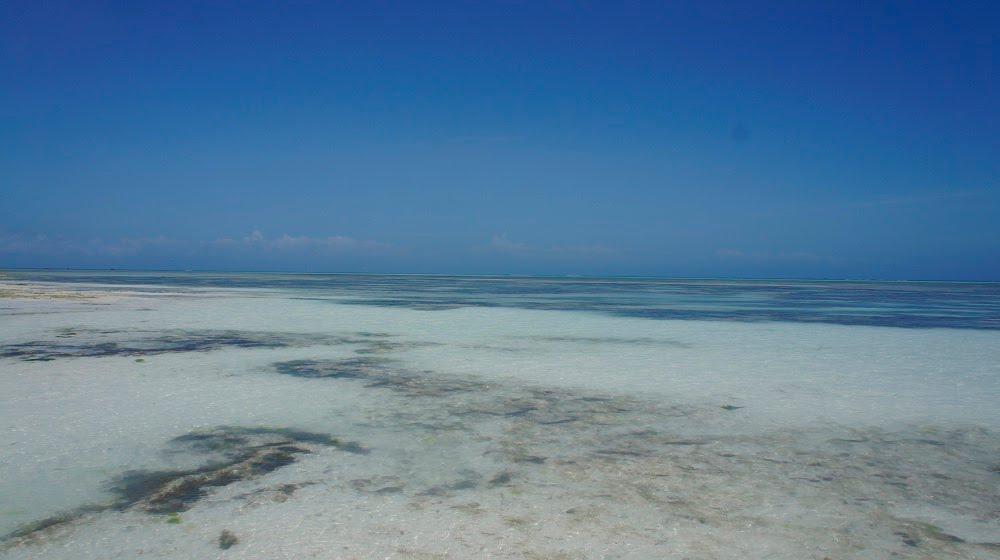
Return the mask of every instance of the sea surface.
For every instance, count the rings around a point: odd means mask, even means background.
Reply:
[[[766,280],[13,270],[0,272],[0,559],[225,558],[463,559],[1000,558],[1000,283],[861,282]]]

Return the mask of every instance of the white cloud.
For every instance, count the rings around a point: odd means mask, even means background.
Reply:
[[[111,242],[104,242],[97,240],[91,247],[93,254],[105,256],[130,256],[148,252],[152,250],[171,250],[183,248],[185,243],[161,235],[153,237],[124,238]]]
[[[74,240],[58,235],[35,234],[0,232],[0,253],[17,254],[65,255],[72,254],[90,256],[130,256],[154,250],[179,248],[182,243],[164,236],[148,237],[122,238],[115,240],[106,240],[102,238],[94,238]]]
[[[0,231],[0,254],[26,254],[56,256],[65,255],[115,257],[125,257],[152,254],[194,254],[227,250],[283,252],[308,252],[325,254],[352,251],[374,251],[389,248],[389,244],[372,241],[365,241],[345,236],[316,237],[283,235],[275,238],[267,238],[257,229],[241,239],[224,238],[207,242],[187,241],[160,236],[131,237],[109,240],[101,238],[72,239],[59,235],[17,233]]]
[[[504,233],[505,234],[494,234],[491,241],[491,247],[501,250],[515,252],[525,252],[534,251],[534,248],[524,243],[511,241],[508,237],[508,234]]]
[[[324,237],[292,236],[287,233],[275,238],[268,238],[255,228],[251,234],[240,239],[225,238],[214,240],[210,244],[217,247],[259,250],[280,252],[305,251],[331,253],[347,251],[368,250],[379,250],[389,248],[390,244],[373,241],[359,240],[355,238],[346,236],[328,236]]]
[[[47,236],[40,234],[33,235],[12,233],[0,232],[0,253],[51,252],[51,248],[55,246],[54,241]]]

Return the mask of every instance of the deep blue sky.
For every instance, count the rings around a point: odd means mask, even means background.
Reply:
[[[0,3],[0,266],[171,268],[270,270],[819,277],[1000,280],[1000,100],[996,87],[1000,2],[503,2],[55,2],[10,0]]]

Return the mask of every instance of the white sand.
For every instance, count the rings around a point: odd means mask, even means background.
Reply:
[[[171,453],[171,438],[220,426],[260,426],[309,430],[363,443],[372,453],[360,456],[327,446],[275,472],[217,488],[180,515],[180,524],[135,509],[92,513],[0,546],[2,558],[823,558],[996,558],[1000,527],[996,514],[1000,383],[1000,331],[906,329],[809,324],[627,319],[584,313],[485,308],[427,311],[294,299],[292,291],[198,289],[165,294],[135,289],[53,298],[34,297],[52,288],[21,286],[29,295],[0,299],[0,341],[6,345],[36,341],[85,346],[109,342],[147,343],[162,332],[232,332],[338,335],[349,339],[338,344],[302,340],[287,347],[156,353],[138,356],[60,357],[45,362],[0,357],[0,535],[55,513],[114,500],[108,487],[126,471],[189,468],[206,459],[196,453]],[[392,359],[377,367],[382,385],[361,379],[306,379],[277,373],[271,364],[291,360],[339,360],[359,357]],[[232,530],[241,541],[226,551],[217,546],[221,529]],[[304,483],[288,497],[275,487]],[[366,339],[356,333],[385,333],[388,337]]]

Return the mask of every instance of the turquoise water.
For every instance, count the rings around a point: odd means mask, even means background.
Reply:
[[[433,310],[452,309],[458,307],[507,307],[523,309],[589,311],[625,317],[657,319],[816,322],[837,324],[918,328],[1000,329],[1000,283],[820,281],[787,280],[594,278],[323,274],[246,273],[194,273],[127,271],[17,271],[16,276],[27,280],[123,287],[153,285],[189,288],[261,288],[294,290],[315,297],[333,297],[338,303]]]

